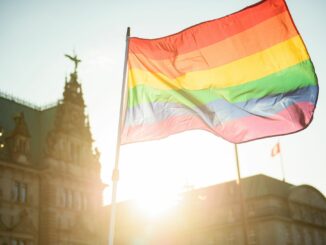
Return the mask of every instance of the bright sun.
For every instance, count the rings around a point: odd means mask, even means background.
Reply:
[[[189,134],[185,141],[194,143],[187,147],[179,147],[183,141],[175,136],[174,139],[158,141],[154,143],[145,143],[122,146],[121,150],[119,170],[120,170],[120,176],[117,193],[117,202],[133,200],[136,209],[144,215],[150,218],[158,218],[167,215],[179,203],[181,193],[202,186],[207,186],[215,183],[232,179],[234,175],[234,170],[233,145],[221,144],[216,143],[216,138],[210,138],[207,144],[215,147],[224,154],[219,154],[209,151],[204,154],[198,150],[198,142],[201,140],[194,139]],[[108,165],[102,165],[102,169],[103,179],[110,180],[112,171],[112,166]],[[112,182],[106,181],[109,185],[104,194],[104,203],[108,204],[111,202]],[[102,158],[103,162],[112,162],[112,160]],[[226,159],[224,155],[232,157]]]
[[[143,195],[138,197],[135,201],[137,208],[148,217],[153,219],[158,218],[167,213],[171,208],[175,207],[178,203],[178,195],[177,193],[173,193],[162,195],[151,195],[149,192],[149,195]]]
[[[156,185],[152,185],[153,188],[143,188],[141,193],[135,191],[133,200],[134,206],[139,212],[148,218],[153,219],[159,218],[163,216],[169,212],[173,208],[177,206],[180,200],[180,190],[176,190],[160,188]],[[104,192],[104,203],[107,204],[111,201],[111,190],[107,187]],[[157,191],[158,188],[161,191]]]
[[[163,216],[169,212],[169,210],[176,206],[179,202],[180,192],[182,192],[184,187],[182,184],[182,181],[178,183],[171,180],[167,182],[162,177],[166,175],[151,175],[150,179],[146,178],[146,176],[142,176],[142,178],[131,178],[134,176],[139,176],[137,175],[131,175],[121,179],[118,186],[118,202],[125,200],[133,200],[134,206],[141,214],[151,219],[155,219]],[[111,200],[111,188],[106,188],[104,192],[104,203],[109,204]],[[122,181],[127,178],[130,181]],[[127,193],[127,195],[122,195],[123,193]]]

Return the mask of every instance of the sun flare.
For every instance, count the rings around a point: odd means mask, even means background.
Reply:
[[[178,194],[176,193],[169,193],[171,194],[159,195],[142,195],[138,197],[135,201],[136,206],[143,214],[152,219],[158,218],[169,212],[173,207],[177,206],[179,200],[178,199]]]

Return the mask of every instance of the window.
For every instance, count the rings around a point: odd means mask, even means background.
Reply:
[[[89,201],[86,194],[82,192],[73,190],[66,188],[68,189],[63,189],[63,191],[61,195],[61,203],[62,207],[69,208],[69,209],[73,208],[77,210],[87,210],[89,203]]]
[[[26,141],[23,139],[19,139],[18,142],[18,148],[19,152],[21,152],[25,153],[26,151]]]
[[[12,192],[12,200],[16,202],[18,202],[19,198],[19,182],[14,182],[14,184]]]
[[[70,148],[71,150],[71,158],[74,163],[79,164],[80,160],[80,156],[81,152],[80,146],[72,143]]]
[[[70,208],[72,208],[73,204],[73,195],[71,190],[65,189],[64,200],[64,206]]]
[[[75,206],[77,209],[78,210],[82,209],[81,208],[81,194],[79,192],[75,192],[74,194],[74,198]]]
[[[68,207],[71,208],[73,207],[73,196],[72,191],[69,190],[68,193]]]
[[[228,189],[228,194],[232,196],[235,194],[235,186],[233,184],[229,184]]]
[[[60,207],[65,207],[65,201],[66,203],[65,196],[65,190],[63,189],[59,189],[59,195],[58,195],[60,199],[59,198],[59,203]]]
[[[68,191],[66,188],[64,191],[64,207],[68,207]]]
[[[14,239],[12,240],[11,241],[11,245],[27,245],[27,242],[25,240],[19,239]]]
[[[294,226],[293,229],[293,240],[294,244],[301,244],[299,243],[303,241],[303,236],[302,229],[300,227]]]
[[[254,229],[250,229],[248,235],[249,244],[251,245],[258,244],[256,231]]]
[[[26,203],[27,195],[27,185],[25,183],[21,183],[20,186],[20,192],[19,199],[21,200],[18,200],[22,203]]]
[[[228,214],[227,218],[228,222],[232,223],[233,222],[235,221],[234,211],[231,207],[228,211]]]
[[[79,145],[76,145],[75,148],[75,160],[78,165],[80,162],[80,160],[81,150]]]
[[[247,208],[248,212],[248,216],[250,217],[255,216],[255,209],[253,204],[249,204]]]
[[[88,203],[86,194],[84,194],[82,195],[83,199],[83,203],[82,206],[83,204],[82,209],[85,210],[87,209],[87,203]]]
[[[12,193],[12,199],[14,202],[21,203],[26,203],[27,201],[27,189],[28,191],[27,185],[26,183],[22,183],[22,182],[15,181],[13,186]]]
[[[305,229],[304,230],[304,238],[305,244],[309,245],[312,244],[312,235],[310,231],[311,230]]]
[[[230,231],[227,237],[227,244],[230,245],[235,245],[236,243],[235,233],[231,231],[231,233]]]
[[[323,243],[323,239],[322,234],[320,231],[316,231],[315,229],[314,234],[314,240],[315,244],[324,244],[326,243]]]
[[[284,236],[286,244],[292,244],[292,238],[291,229],[289,225],[286,225],[284,229],[283,228]]]
[[[70,147],[70,154],[71,152],[70,156],[72,161],[74,162],[75,160],[75,151],[74,144],[71,144]]]

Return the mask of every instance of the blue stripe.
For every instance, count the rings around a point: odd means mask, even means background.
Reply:
[[[145,124],[153,124],[171,117],[178,116],[193,115],[202,119],[205,123],[211,127],[215,127],[228,121],[250,116],[265,117],[270,117],[276,114],[290,106],[302,102],[309,102],[312,104],[316,104],[318,90],[318,86],[308,86],[291,92],[274,95],[257,99],[252,99],[245,102],[240,102],[232,104],[225,100],[219,99],[202,106],[195,108],[190,108],[180,104],[165,102],[159,102],[143,104],[136,106],[132,108],[128,108],[126,116],[125,125],[127,127]]]

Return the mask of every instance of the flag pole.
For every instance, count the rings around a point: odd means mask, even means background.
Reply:
[[[280,161],[282,174],[283,182],[285,182],[285,174],[284,167],[283,156],[281,147],[279,138],[278,140],[280,155]]]
[[[237,184],[239,191],[239,195],[241,210],[241,214],[243,233],[244,239],[244,243],[245,245],[249,245],[248,234],[248,226],[246,212],[245,206],[245,202],[243,196],[242,188],[241,183],[241,178],[239,162],[238,149],[237,144],[234,144],[235,149],[235,153],[237,170]]]
[[[127,28],[126,39],[125,59],[124,61],[123,76],[121,92],[120,110],[119,119],[117,139],[116,145],[115,162],[115,163],[112,175],[112,184],[113,182],[112,191],[112,199],[110,212],[109,235],[109,245],[113,245],[114,241],[115,222],[116,216],[116,204],[117,186],[119,178],[119,167],[118,169],[119,163],[120,150],[122,129],[124,122],[125,109],[126,101],[126,85],[127,69],[128,53],[129,43],[130,31],[130,27]]]

